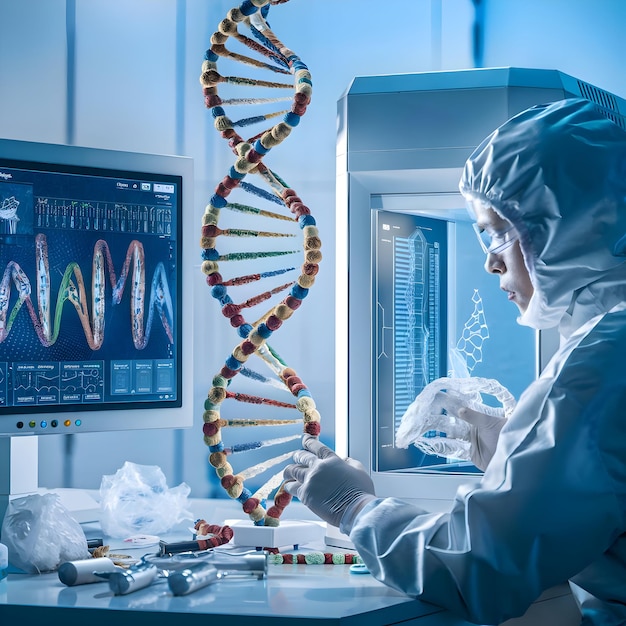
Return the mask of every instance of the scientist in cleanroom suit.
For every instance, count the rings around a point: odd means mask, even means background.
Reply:
[[[319,516],[348,534],[373,576],[395,589],[447,608],[472,622],[493,625],[520,614],[546,589],[569,580],[585,625],[620,626],[626,625],[626,132],[601,114],[593,103],[579,99],[569,99],[521,112],[490,135],[467,160],[460,185],[487,255],[485,269],[497,278],[505,295],[520,309],[519,323],[539,330],[557,326],[561,336],[560,347],[539,378],[526,389],[506,422],[466,409],[461,416],[472,425],[473,461],[485,471],[481,483],[459,489],[449,513],[431,513],[394,498],[376,498],[370,477],[355,461],[343,460],[315,438],[307,437],[285,472],[286,488]]]

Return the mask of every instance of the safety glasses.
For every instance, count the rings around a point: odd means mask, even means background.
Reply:
[[[505,230],[497,232],[488,231],[476,224],[472,224],[477,236],[481,247],[486,254],[498,254],[510,247],[520,236],[512,225]]]

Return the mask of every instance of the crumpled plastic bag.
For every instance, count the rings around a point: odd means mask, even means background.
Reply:
[[[58,495],[51,493],[41,495],[35,494],[10,500],[2,526],[2,540],[8,548],[10,564],[28,573],[38,573],[54,571],[62,562],[89,558],[87,539],[81,526],[63,505]]]
[[[123,466],[113,475],[103,475],[100,490],[101,527],[104,534],[116,538],[125,538],[138,534],[158,535],[167,531],[180,522],[186,520],[194,520],[187,508],[190,488],[185,482],[173,488],[168,488],[164,474],[158,466],[139,465],[126,461]]]
[[[464,406],[488,415],[508,417],[516,406],[516,400],[506,387],[500,384],[497,380],[477,377],[442,377],[426,385],[407,409],[396,433],[396,445],[401,448],[407,448],[411,443],[426,455],[436,455],[454,460],[471,461],[470,425],[455,414]],[[483,395],[493,396],[501,406],[495,407],[483,403]]]

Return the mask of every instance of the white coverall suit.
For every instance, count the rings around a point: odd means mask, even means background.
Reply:
[[[492,625],[522,614],[545,589],[569,581],[583,613],[583,625],[626,626],[626,132],[599,113],[595,105],[579,98],[531,108],[505,123],[477,148],[465,166],[459,189],[469,201],[485,201],[515,226],[535,293],[519,322],[538,329],[558,326],[562,344],[539,378],[523,393],[501,434],[493,457],[479,485],[459,489],[449,513],[430,513],[397,499],[373,499],[352,520],[342,520],[342,530],[348,534],[373,575],[391,587],[453,610],[473,622]]]

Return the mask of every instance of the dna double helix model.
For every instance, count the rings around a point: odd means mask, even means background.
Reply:
[[[313,286],[321,258],[321,242],[315,220],[294,189],[266,164],[270,151],[283,142],[298,125],[311,100],[312,86],[310,71],[297,55],[284,45],[271,30],[267,20],[270,6],[282,4],[288,0],[245,0],[229,11],[210,39],[200,78],[206,107],[211,111],[216,131],[226,140],[234,156],[230,170],[216,186],[203,215],[201,236],[202,268],[212,296],[241,339],[211,382],[204,407],[203,420],[204,440],[209,449],[209,461],[227,494],[240,502],[244,511],[257,526],[278,526],[280,516],[292,498],[282,487],[282,469],[273,471],[292,456],[293,449],[236,472],[234,456],[248,451],[299,442],[302,432],[318,437],[320,430],[320,416],[311,393],[295,372],[267,342],[288,318],[299,308]],[[221,432],[228,427],[266,427],[300,429],[295,434],[226,446]],[[285,400],[235,391],[236,385],[251,380],[287,394]],[[264,407],[285,410],[284,418],[230,417],[226,414]],[[241,222],[277,223],[276,231],[241,228]],[[267,472],[273,474],[253,493],[244,483]],[[270,307],[250,322],[244,316],[261,305]],[[238,275],[237,263],[249,266],[254,263],[255,274]],[[294,255],[300,256],[295,265],[276,268],[276,262],[292,259]],[[239,133],[241,128],[261,128],[245,140]],[[252,286],[252,295],[236,302],[233,294],[247,294]],[[254,363],[262,364],[265,375],[249,365],[252,358]],[[294,236],[302,241],[300,249],[292,249]],[[257,97],[242,96],[252,88]],[[272,506],[266,508],[266,501],[274,493]],[[257,249],[270,243],[274,250]],[[292,281],[274,285],[292,275]],[[260,75],[255,79],[237,73]],[[228,113],[236,108],[238,119]]]

